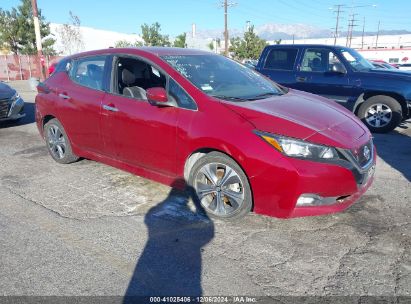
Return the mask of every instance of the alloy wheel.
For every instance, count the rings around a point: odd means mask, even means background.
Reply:
[[[243,205],[245,197],[243,184],[238,174],[234,169],[227,165],[219,163],[208,163],[201,167],[198,171],[195,177],[194,187],[202,206],[210,213],[223,217],[228,216],[234,213]]]
[[[365,119],[368,124],[373,127],[380,128],[385,126],[389,124],[392,118],[393,113],[392,112],[391,108],[384,104],[380,103],[376,103],[367,109]]]
[[[67,148],[66,141],[64,136],[60,129],[57,125],[51,125],[48,129],[47,134],[48,146],[53,156],[58,159],[63,159],[65,155]]]

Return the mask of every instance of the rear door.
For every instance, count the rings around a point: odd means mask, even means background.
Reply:
[[[320,95],[327,98],[332,99],[340,103],[345,104],[347,103],[351,95],[352,85],[350,85],[349,78],[345,69],[345,68],[340,59],[334,52],[326,48],[306,48],[303,53],[301,62],[297,68],[295,80],[294,88],[304,91]],[[346,73],[341,73],[333,72],[333,65],[338,65],[344,69]]]
[[[295,69],[297,64],[298,48],[296,47],[288,47],[277,46],[272,48],[268,47],[264,50],[259,63],[258,64],[258,71],[268,77],[272,80],[278,83],[288,87],[293,87],[295,82]]]
[[[68,73],[61,73],[59,77],[59,81],[54,90],[59,103],[59,117],[73,145],[84,150],[101,153],[103,148],[102,140],[100,134],[101,106],[105,93],[105,88],[104,81],[106,73],[106,66],[107,56],[97,55],[99,56],[82,57],[71,61]]]

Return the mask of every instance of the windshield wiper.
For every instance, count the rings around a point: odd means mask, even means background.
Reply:
[[[283,94],[276,92],[265,92],[267,93],[260,94],[253,97],[247,98],[247,100],[256,100],[261,99],[268,98],[272,96],[279,96],[283,95]]]
[[[218,95],[209,95],[216,98],[227,100],[240,101],[246,101],[249,100],[244,98],[232,96]]]

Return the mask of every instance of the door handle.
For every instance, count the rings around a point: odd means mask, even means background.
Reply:
[[[307,77],[303,77],[299,76],[297,77],[296,78],[297,82],[303,82],[307,81]]]
[[[113,112],[117,112],[120,111],[116,108],[111,106],[105,105],[103,105],[103,109]]]
[[[361,79],[356,79],[355,81],[354,79],[354,84],[356,87],[360,87],[362,83],[361,84]]]
[[[71,97],[63,93],[60,93],[58,96],[63,99],[70,99]]]

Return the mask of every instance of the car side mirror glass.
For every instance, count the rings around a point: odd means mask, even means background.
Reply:
[[[154,87],[146,90],[146,95],[149,102],[153,105],[168,105],[168,98],[167,93],[165,89],[161,87]]]
[[[340,63],[334,63],[332,66],[332,67],[331,71],[335,73],[342,74],[346,74],[347,72],[344,66]]]

